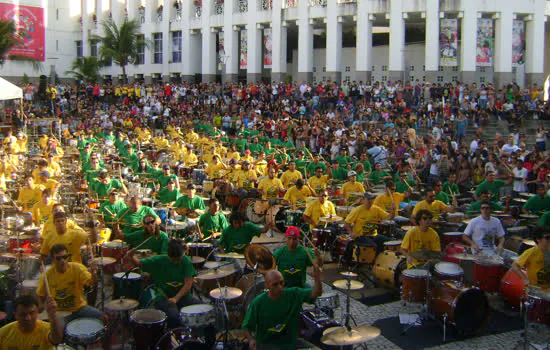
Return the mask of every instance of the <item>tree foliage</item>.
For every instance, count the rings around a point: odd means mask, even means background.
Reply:
[[[64,72],[67,74],[71,75],[76,79],[81,81],[94,83],[99,80],[100,76],[100,71],[102,64],[97,58],[93,56],[87,57],[81,57],[74,60],[71,66],[71,70]]]

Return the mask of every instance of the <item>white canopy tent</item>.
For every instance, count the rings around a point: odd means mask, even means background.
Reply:
[[[23,97],[23,92],[21,88],[0,77],[0,100],[22,99]]]

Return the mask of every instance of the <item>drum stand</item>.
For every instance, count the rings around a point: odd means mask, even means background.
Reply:
[[[402,331],[401,335],[405,335],[410,329],[416,326],[422,326],[427,319],[428,321],[429,315],[429,300],[428,300],[430,293],[430,286],[431,274],[429,273],[430,269],[430,261],[427,262],[428,277],[426,281],[426,296],[425,300],[423,304],[421,304],[421,308],[419,312],[414,312],[409,315],[418,315],[418,318],[412,323],[406,324]],[[443,322],[443,344],[446,340],[446,322]],[[408,302],[404,301],[403,306],[405,306]],[[447,316],[443,318],[446,320]]]
[[[521,296],[520,307],[520,313],[523,318],[524,327],[523,332],[523,340],[520,340],[516,346],[515,349],[527,350],[532,349],[550,349],[550,344],[548,344],[542,348],[529,341],[528,332],[529,327],[528,310],[533,304],[527,300],[524,300],[524,296]]]
[[[223,348],[226,348],[229,343],[230,345],[229,334],[230,330],[229,329],[229,314],[227,308],[226,299],[221,292],[221,298],[215,301],[216,306],[220,306],[222,308],[223,316],[223,327],[224,331],[223,332],[217,340],[216,338],[216,345],[220,340],[223,344]],[[226,287],[221,287],[219,280],[220,279],[216,279],[217,287],[221,290]]]

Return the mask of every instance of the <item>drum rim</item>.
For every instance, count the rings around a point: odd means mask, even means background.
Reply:
[[[208,304],[195,304],[191,305],[185,306],[180,309],[180,314],[191,315],[193,315],[207,313],[214,311],[214,307],[212,305]],[[190,313],[192,312],[185,312],[184,309],[190,309],[198,307],[203,307],[206,306],[207,308],[207,310],[203,310],[202,312],[196,312]]]
[[[114,274],[113,275],[113,279],[118,279],[137,280],[141,279],[141,274],[134,272],[128,272],[130,273],[124,272],[118,272]],[[128,274],[126,278],[124,278],[125,273],[126,274]]]
[[[78,337],[82,337],[88,335],[94,335],[94,336],[103,331],[105,331],[105,326],[103,322],[101,320],[93,318],[79,318],[69,322],[66,326],[65,331],[68,336]],[[86,323],[90,324],[99,325],[101,326],[93,333],[88,333],[80,334],[70,333],[70,328],[74,328],[77,324],[81,324],[82,323]]]
[[[411,268],[403,271],[401,273],[407,277],[416,278],[421,278],[428,277],[429,275],[429,270]],[[422,271],[422,274],[421,274],[413,275],[415,274],[410,274],[410,271]],[[409,271],[408,273],[406,272]]]
[[[166,314],[162,311],[157,309],[146,308],[148,309],[140,309],[133,311],[131,315],[130,316],[130,321],[141,325],[150,325],[161,324],[165,322],[167,318]],[[146,312],[150,312],[158,314],[162,319],[159,320],[154,322],[143,322],[143,320],[136,319],[136,316]]]

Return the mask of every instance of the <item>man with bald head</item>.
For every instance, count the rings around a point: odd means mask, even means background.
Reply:
[[[249,345],[251,350],[286,349],[294,349],[301,348],[300,343],[308,343],[297,338],[300,314],[303,303],[319,297],[322,293],[322,270],[314,264],[313,273],[315,281],[313,289],[294,287],[284,289],[285,282],[282,274],[276,270],[272,270],[265,274],[265,286],[268,290],[255,298],[250,305],[246,313],[242,328],[246,330]]]

